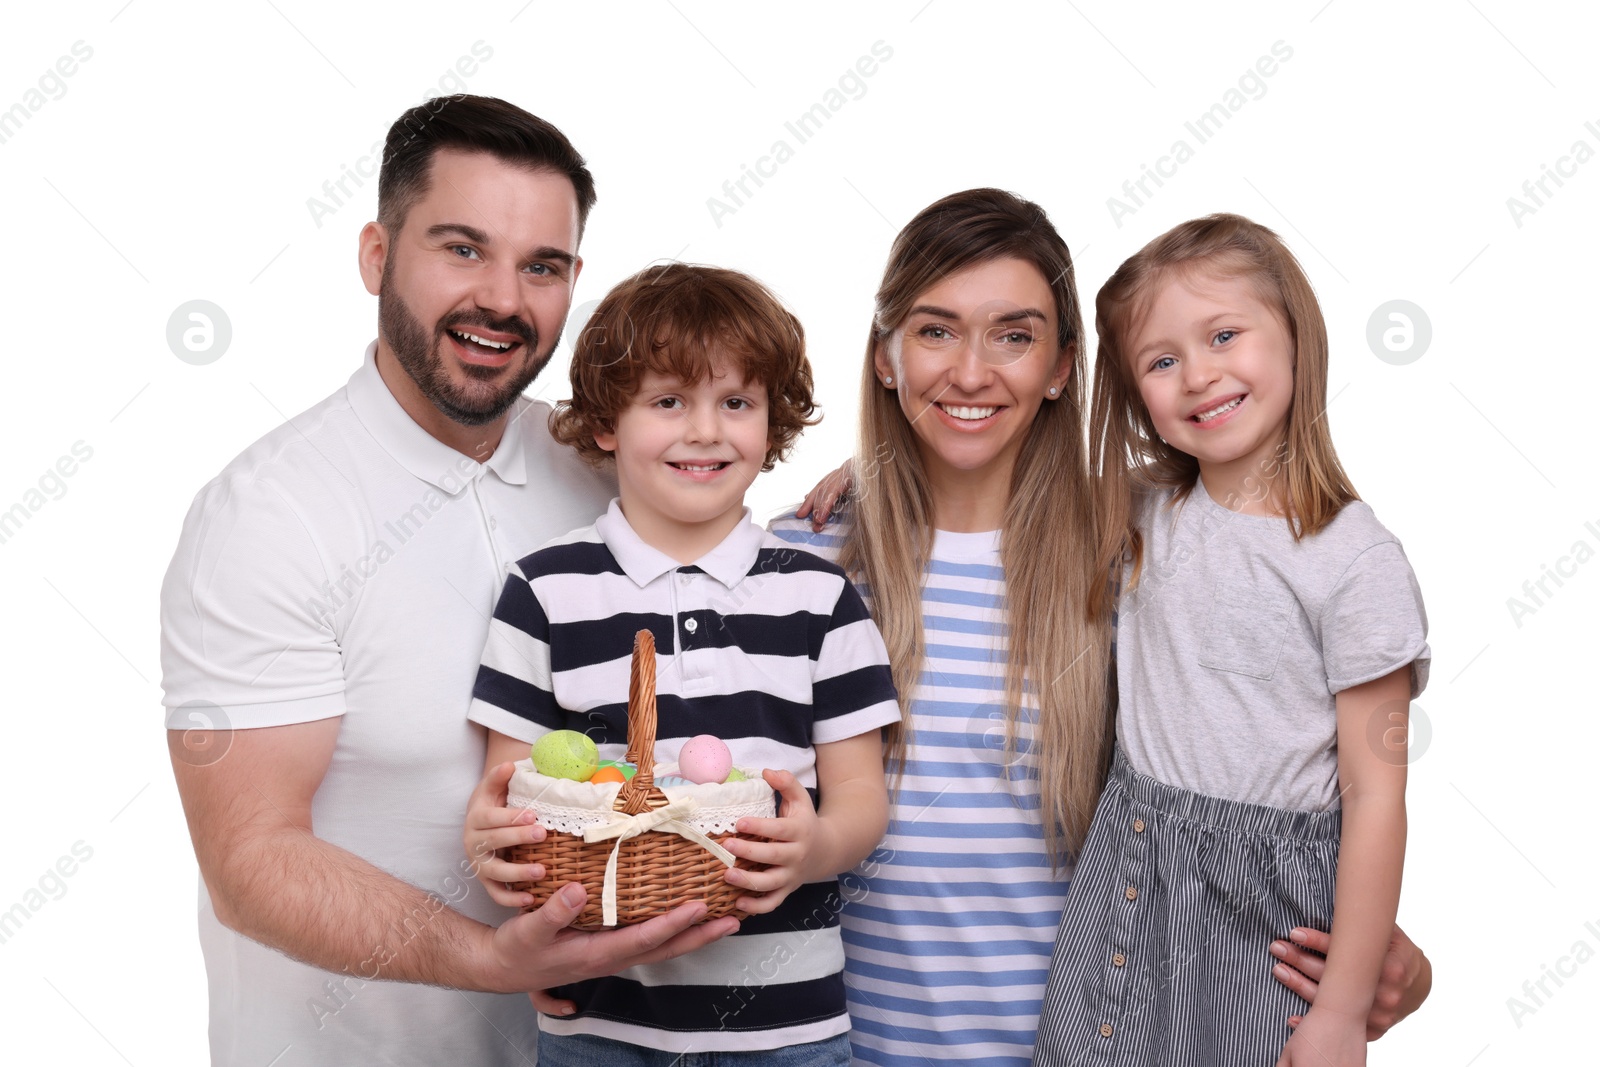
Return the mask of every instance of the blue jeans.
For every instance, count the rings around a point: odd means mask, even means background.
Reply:
[[[849,1067],[851,1052],[847,1033],[812,1043],[758,1051],[672,1053],[585,1034],[559,1036],[541,1032],[538,1047],[538,1067]]]

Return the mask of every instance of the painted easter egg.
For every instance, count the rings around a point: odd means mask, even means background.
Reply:
[[[594,741],[584,734],[570,730],[558,730],[544,736],[532,746],[531,757],[536,771],[550,777],[581,781],[588,781],[596,770],[599,762],[598,749]]]
[[[608,768],[614,768],[621,772],[624,780],[631,780],[638,770],[635,764],[624,761],[600,760],[598,765],[601,770]]]
[[[702,734],[691,738],[684,744],[679,757],[679,774],[697,784],[720,783],[725,781],[732,767],[731,753],[724,742],[712,735]]]

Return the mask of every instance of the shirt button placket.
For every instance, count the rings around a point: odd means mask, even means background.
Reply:
[[[1128,949],[1137,945],[1142,916],[1136,911],[1137,887],[1143,876],[1147,841],[1144,834],[1145,825],[1142,819],[1132,818],[1124,825],[1133,831],[1124,830],[1121,850],[1124,873],[1122,899],[1113,905],[1110,928],[1113,950],[1107,959],[1106,986],[1109,992],[1107,1020],[1101,1024],[1100,1033],[1103,1038],[1110,1038],[1116,1030],[1112,1022],[1119,1022],[1137,989],[1147,984],[1128,965]]]
[[[497,529],[497,520],[489,511],[489,506],[481,483],[483,472],[488,468],[481,468],[469,483],[474,504],[477,509],[486,539],[489,545],[494,563],[497,582],[502,581],[507,569],[507,561],[504,557]]]
[[[711,683],[707,672],[710,664],[704,652],[708,645],[705,638],[696,639],[702,629],[702,621],[693,614],[704,609],[705,586],[696,580],[705,578],[697,572],[680,572],[674,585],[675,609],[680,620],[680,647],[686,653],[677,664],[686,693],[701,692]]]

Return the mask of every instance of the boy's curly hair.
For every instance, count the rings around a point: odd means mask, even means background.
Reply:
[[[798,319],[761,283],[738,271],[673,262],[645,269],[615,286],[601,301],[576,342],[570,369],[572,398],[558,406],[549,419],[552,434],[595,464],[613,457],[594,442],[595,434],[614,432],[618,415],[634,400],[643,377],[651,371],[698,384],[723,362],[741,369],[747,381],[763,383],[769,402],[768,446],[762,470],[768,470],[785,457],[803,428],[816,423],[812,373],[804,351],[804,331]]]

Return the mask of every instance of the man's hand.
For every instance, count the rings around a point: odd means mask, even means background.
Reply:
[[[1385,957],[1373,1005],[1366,1024],[1366,1036],[1369,1041],[1377,1040],[1398,1022],[1419,1008],[1431,991],[1431,962],[1402,930],[1396,925]],[[1330,944],[1330,937],[1326,932],[1298,927],[1291,935],[1294,941],[1274,941],[1270,951],[1282,962],[1274,967],[1274,975],[1285,986],[1309,1002],[1314,1001],[1326,963],[1325,954]],[[1295,1015],[1289,1019],[1290,1026],[1298,1026],[1304,1017]]]
[[[559,1000],[544,992],[548,988],[610,974],[635,966],[664,961],[689,953],[738,929],[739,921],[731,916],[694,926],[706,913],[706,904],[694,901],[639,925],[588,934],[570,929],[588,899],[585,889],[575,882],[559,889],[541,909],[511,919],[491,934],[489,951],[500,971],[494,982],[499,987],[529,990],[534,1007],[553,1016],[571,1014],[576,1008],[570,1001]]]
[[[693,927],[704,906],[688,906],[639,926],[592,934],[567,929],[582,908],[582,887],[565,887],[569,896],[510,920],[497,931],[458,913],[436,898],[315,835],[311,803],[334,750],[340,719],[332,718],[289,726],[232,731],[229,759],[200,767],[185,760],[183,732],[169,730],[169,748],[199,864],[220,922],[248,937],[323,970],[361,974],[372,965],[373,946],[385,944],[394,929],[416,915],[431,916],[399,950],[382,962],[382,978],[488,992],[525,992],[542,989],[689,952],[738,928],[731,919]]]

